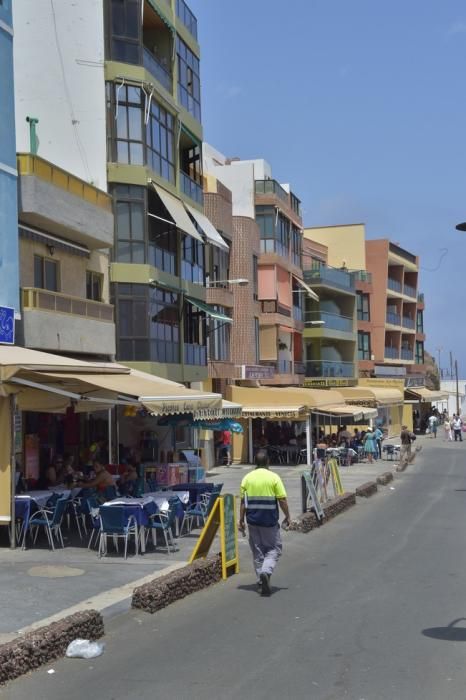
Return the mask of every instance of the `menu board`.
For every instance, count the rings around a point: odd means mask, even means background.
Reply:
[[[228,567],[229,562],[235,562],[237,558],[237,539],[236,528],[235,505],[234,495],[228,494],[223,497],[223,534],[225,558],[225,562]]]
[[[190,563],[199,558],[205,558],[209,552],[219,528],[220,532],[222,563],[222,576],[225,580],[230,573],[239,573],[239,565],[236,514],[235,501],[235,497],[230,494],[218,497],[202,530],[194,550],[190,558]]]

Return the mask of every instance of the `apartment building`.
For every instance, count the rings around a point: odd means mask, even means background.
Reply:
[[[244,278],[249,284],[234,286],[234,321],[231,340],[232,358],[237,368],[236,378],[242,380],[260,380],[262,384],[279,385],[300,385],[303,380],[302,343],[304,300],[306,294],[314,295],[304,282],[301,268],[302,226],[300,202],[288,185],[282,185],[273,179],[270,165],[263,159],[251,160],[230,159],[204,143],[204,172],[222,183],[232,193],[233,235],[230,273],[232,278]]]
[[[0,307],[13,308],[17,316],[20,310],[18,289],[19,289],[17,220],[17,182],[15,142],[14,95],[13,64],[13,32],[11,0],[4,0],[0,5],[0,62],[2,74],[0,81],[0,281]],[[11,319],[7,322],[2,313],[0,317],[0,342],[11,341],[13,328],[13,323]]]
[[[18,123],[23,123],[28,115],[37,119],[38,155],[88,183],[108,191],[112,199],[114,226],[110,266],[111,300],[115,307],[117,335],[116,358],[124,363],[161,376],[189,383],[207,378],[207,346],[206,319],[214,311],[206,301],[207,243],[226,250],[227,246],[203,214],[202,141],[199,46],[197,39],[197,20],[183,0],[98,0],[86,3],[18,0],[14,6],[20,28],[14,62],[19,80],[16,105]],[[24,130],[20,130],[19,151],[27,152]]]

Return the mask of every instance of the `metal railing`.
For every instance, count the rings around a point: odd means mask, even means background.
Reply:
[[[188,175],[182,171],[180,171],[180,181],[181,191],[193,200],[202,205],[203,203],[203,191],[202,186]]]
[[[287,192],[281,186],[276,180],[270,179],[265,180],[255,180],[255,194],[262,194],[267,195],[269,194],[276,195],[280,198],[287,203],[289,203],[289,196]]]
[[[350,362],[318,361],[307,361],[305,364],[305,373],[307,377],[340,378],[350,378],[354,377],[355,371],[355,364]]]
[[[400,326],[401,324],[401,318],[400,314],[392,312],[387,312],[386,315],[386,322],[393,325]]]
[[[164,67],[150,50],[144,47],[143,54],[143,65],[158,81],[168,92],[172,93],[173,89],[173,81],[172,76],[168,70]]]
[[[399,352],[398,348],[389,347],[385,347],[384,353],[384,357],[390,359],[399,359]]]
[[[353,291],[355,287],[354,279],[350,273],[344,270],[322,266],[318,268],[304,271],[304,279],[307,283],[314,284],[321,282],[325,282],[340,288],[347,289]]]
[[[372,273],[368,272],[364,270],[358,270],[351,273],[355,281],[359,281],[363,282],[372,283]]]
[[[402,293],[402,286],[401,282],[395,279],[388,277],[387,282],[387,287],[392,290],[399,293]]]
[[[414,357],[414,351],[410,349],[406,349],[402,348],[400,354],[401,359],[405,360],[412,361]]]
[[[98,320],[106,322],[113,322],[114,318],[114,309],[113,305],[42,289],[36,288],[22,288],[22,302],[24,311],[34,309],[50,312],[62,313],[84,317],[94,320]]]
[[[415,288],[407,284],[404,284],[403,291],[404,294],[410,297],[416,298],[417,297],[417,293]]]
[[[403,327],[411,329],[415,329],[415,325],[416,325],[414,320],[408,317],[403,317],[402,319],[402,323]]]
[[[322,325],[316,323],[314,327],[321,327],[349,333],[353,333],[354,329],[353,318],[329,312],[311,311],[313,312],[306,312],[305,317],[305,327],[313,327],[315,321],[323,321]]]

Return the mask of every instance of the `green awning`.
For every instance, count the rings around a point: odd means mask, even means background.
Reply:
[[[161,10],[158,6],[157,3],[152,0],[149,0],[149,3],[152,8],[159,16],[166,25],[171,31],[175,36],[176,34],[176,30],[174,26]]]
[[[215,307],[205,302],[192,297],[186,296],[185,299],[194,306],[200,310],[205,312],[209,316],[225,323],[232,323],[232,318],[222,313],[215,309]]]

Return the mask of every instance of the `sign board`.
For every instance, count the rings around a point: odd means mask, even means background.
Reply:
[[[307,492],[307,498],[303,500],[303,512],[307,512],[309,510],[309,506],[313,508],[318,519],[320,520],[325,516],[319,500],[316,489],[316,486],[312,477],[311,471],[308,470],[303,472],[302,478],[303,485]]]
[[[241,373],[241,379],[249,380],[270,379],[274,377],[275,371],[275,367],[271,366],[263,365],[265,366],[257,365],[240,365]]]
[[[333,458],[327,461],[330,468],[332,480],[335,496],[343,495],[344,491],[341,481],[337,460]]]
[[[358,381],[357,379],[347,378],[321,378],[315,379],[309,378],[305,378],[304,383],[304,387],[310,388],[323,387],[345,387],[356,386]]]
[[[233,568],[233,573],[239,573],[239,564],[235,497],[229,493],[223,496],[219,496],[214,505],[206,522],[191,556],[189,562],[190,563],[199,558],[205,558],[208,554],[217,533],[220,529],[221,548],[222,560],[222,578],[226,579]]]
[[[15,327],[14,308],[0,306],[0,344],[5,344],[14,345],[15,339]]]

